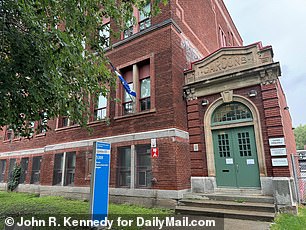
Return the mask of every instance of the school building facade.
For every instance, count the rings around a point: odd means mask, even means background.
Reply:
[[[22,165],[23,173],[18,190],[38,193],[42,195],[60,195],[88,199],[92,165],[93,142],[98,141],[111,142],[111,157],[110,196],[115,201],[139,203],[149,205],[172,206],[188,192],[210,193],[230,189],[239,191],[243,189],[255,189],[266,195],[277,196],[275,192],[280,187],[286,187],[290,196],[294,197],[292,189],[290,154],[295,153],[295,145],[290,116],[283,91],[278,78],[281,73],[280,64],[273,61],[273,52],[271,46],[263,47],[260,42],[244,47],[242,40],[223,2],[219,0],[190,2],[183,0],[171,0],[167,6],[161,6],[162,13],[150,19],[135,9],[134,14],[138,22],[123,32],[119,38],[112,37],[106,29],[102,34],[112,45],[106,49],[106,54],[137,94],[134,100],[128,97],[121,85],[110,93],[109,98],[99,97],[98,104],[91,104],[92,116],[88,124],[92,132],[85,131],[67,117],[61,117],[48,121],[51,131],[35,134],[31,139],[24,139],[13,134],[11,130],[4,128],[0,135],[2,139],[0,143],[0,189],[5,189],[15,163]],[[151,142],[156,143],[159,153],[157,158],[151,158]],[[105,20],[105,28],[113,27],[112,20]],[[294,199],[290,198],[285,205],[293,205]],[[146,9],[150,11],[150,3]],[[119,98],[120,102],[112,99]]]

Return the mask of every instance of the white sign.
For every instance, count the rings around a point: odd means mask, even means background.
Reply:
[[[151,139],[151,148],[156,148],[156,139]]]
[[[274,148],[270,149],[271,156],[286,156],[287,154],[286,148]]]
[[[272,158],[272,166],[288,166],[288,159],[286,158]]]
[[[285,145],[285,140],[282,136],[282,138],[270,138],[269,141],[269,145],[272,146]]]
[[[195,151],[199,151],[199,147],[198,144],[194,144],[193,147],[194,152]]]
[[[248,159],[246,161],[248,166],[249,165],[254,165],[255,164],[255,160],[253,159]]]
[[[233,164],[233,158],[226,158],[226,164]]]

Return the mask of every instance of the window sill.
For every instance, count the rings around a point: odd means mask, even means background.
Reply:
[[[3,143],[11,143],[13,141],[11,140],[4,140]]]
[[[106,119],[102,119],[100,120],[92,121],[88,123],[88,126],[95,126],[99,125],[103,123],[106,123]]]
[[[147,111],[145,111],[139,112],[131,114],[119,116],[115,117],[114,120],[126,119],[131,118],[132,118],[145,115],[151,114],[156,112],[156,109],[155,108]]]
[[[58,128],[55,129],[56,132],[70,130],[82,127],[79,125],[72,125],[74,126],[69,126]]]
[[[36,138],[41,138],[46,136],[46,133],[41,133],[34,136]]]

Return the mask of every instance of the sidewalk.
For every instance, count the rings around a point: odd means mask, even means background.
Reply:
[[[271,225],[271,222],[253,221],[249,220],[231,219],[225,218],[224,221],[224,230],[268,230],[270,225]]]

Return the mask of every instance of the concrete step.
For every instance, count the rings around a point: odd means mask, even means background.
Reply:
[[[266,212],[254,211],[235,210],[218,208],[205,208],[201,207],[183,206],[177,206],[175,210],[176,215],[177,214],[188,215],[198,215],[210,217],[219,217],[239,219],[251,220],[255,220],[268,221],[270,222],[274,220],[275,213]]]
[[[201,200],[187,199],[183,199],[179,201],[179,206],[189,206],[193,207],[212,208],[223,209],[238,210],[251,211],[255,211],[266,212],[275,213],[275,206],[274,204],[266,203],[259,203],[232,201],[209,200]]]
[[[255,189],[249,188],[246,189],[242,188],[215,188],[215,193],[223,194],[227,194],[242,195],[262,195],[262,191],[263,190],[254,188]]]
[[[244,202],[255,203],[265,203],[274,204],[274,198],[270,196],[266,196],[254,194],[253,195],[249,194],[250,195],[230,194],[219,193],[209,194],[193,193],[189,193],[184,195],[184,199],[203,200],[209,200],[228,201]]]

